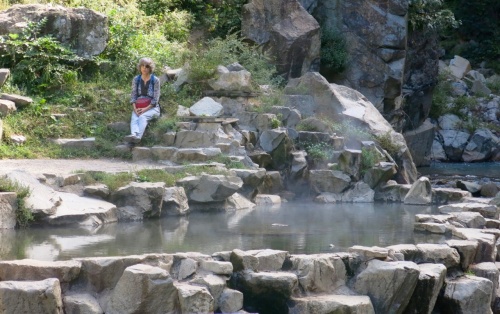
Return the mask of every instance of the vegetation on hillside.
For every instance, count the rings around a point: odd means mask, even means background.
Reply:
[[[107,15],[109,20],[109,44],[102,54],[92,59],[84,59],[75,55],[69,47],[65,47],[50,36],[40,36],[39,31],[44,22],[30,23],[23,34],[0,36],[0,67],[10,68],[12,75],[0,91],[30,96],[34,99],[34,104],[2,118],[4,126],[4,140],[0,145],[0,158],[16,158],[57,157],[62,158],[131,156],[116,151],[114,147],[125,134],[109,129],[108,123],[129,120],[130,113],[129,96],[130,81],[136,73],[135,67],[139,57],[150,56],[160,68],[164,66],[175,68],[184,67],[190,71],[190,76],[198,81],[177,92],[168,84],[163,85],[161,99],[163,117],[151,125],[144,140],[146,145],[155,143],[155,135],[175,128],[176,120],[172,117],[178,105],[189,106],[201,98],[205,80],[212,75],[217,65],[239,62],[252,73],[255,84],[279,86],[282,82],[275,76],[274,69],[260,50],[245,43],[239,36],[241,21],[241,9],[247,0],[223,0],[203,2],[196,0],[70,0],[41,1],[24,0],[3,0],[0,5],[3,10],[16,3],[50,3],[73,7],[86,7]],[[459,50],[474,61],[498,59],[500,44],[496,40],[499,30],[499,4],[493,0],[469,3],[463,0],[411,0],[409,24],[415,28],[425,27],[445,30],[462,22],[456,34],[446,35],[447,40],[457,38],[465,43],[447,51]],[[322,45],[322,65],[335,72],[343,72],[349,59],[345,52],[345,39],[333,31],[325,29],[322,33],[324,43],[332,41],[334,45]],[[62,149],[48,140],[59,137],[96,137],[96,148],[89,150]],[[265,110],[273,104],[279,104],[280,88],[274,88],[275,94],[262,96],[262,106],[257,110]],[[27,136],[27,141],[19,146],[7,140],[13,133]],[[475,50],[471,48],[474,38],[480,39]],[[478,30],[473,27],[478,19],[482,19]],[[203,37],[193,36],[201,32]],[[471,51],[470,57],[465,51]]]
[[[0,36],[0,67],[11,69],[11,76],[0,91],[29,96],[34,99],[33,105],[18,109],[16,113],[2,117],[4,128],[4,140],[0,145],[0,158],[16,158],[57,157],[64,158],[87,157],[131,157],[113,149],[125,134],[106,128],[109,123],[129,120],[130,114],[129,96],[131,79],[136,73],[136,64],[141,57],[150,56],[157,64],[157,74],[165,65],[174,68],[184,67],[190,70],[190,77],[199,83],[186,86],[178,93],[167,83],[162,88],[161,103],[164,116],[151,125],[144,140],[145,144],[154,143],[154,134],[175,128],[175,121],[172,117],[178,105],[190,106],[201,98],[205,80],[213,74],[217,65],[238,62],[250,71],[255,84],[272,85],[280,81],[274,78],[274,67],[269,64],[265,55],[256,48],[244,43],[238,36],[241,6],[247,1],[237,0],[225,0],[206,5],[194,0],[167,0],[157,1],[71,0],[54,3],[70,7],[84,6],[107,15],[109,20],[109,39],[107,48],[102,54],[91,59],[84,59],[75,55],[69,47],[64,47],[52,37],[39,35],[45,21],[30,23],[21,35]],[[89,150],[62,149],[48,140],[60,137],[69,138],[96,137],[96,148]],[[7,142],[12,134],[20,134],[28,138],[22,146]],[[208,29],[199,41],[189,40],[191,32],[196,28]],[[12,1],[8,4],[4,1],[4,9],[15,3],[28,3],[31,1]]]

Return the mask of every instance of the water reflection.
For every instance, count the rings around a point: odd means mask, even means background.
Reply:
[[[168,253],[194,251],[208,254],[237,248],[245,250],[268,248],[286,250],[292,253],[310,253],[331,252],[330,243],[335,245],[334,251],[344,251],[351,245],[384,246],[401,243],[441,242],[446,239],[441,236],[413,233],[414,215],[420,213],[434,213],[436,208],[423,206],[410,206],[399,204],[343,204],[327,205],[305,202],[303,203],[286,203],[276,207],[258,207],[254,209],[227,213],[193,213],[187,217],[167,217],[163,219],[105,225],[95,229],[81,228],[37,228],[22,230],[5,230],[0,233],[0,258],[5,259],[16,259],[29,258],[43,260],[63,260],[78,257],[127,255],[149,253]]]

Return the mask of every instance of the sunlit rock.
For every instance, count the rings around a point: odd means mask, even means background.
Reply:
[[[490,280],[474,276],[468,275],[456,278],[450,278],[445,280],[445,288],[443,294],[439,296],[436,306],[436,309],[443,312],[454,313],[491,313],[491,301],[493,286],[492,282]]]
[[[174,312],[176,309],[177,293],[172,280],[167,271],[160,268],[144,264],[137,264],[126,268],[120,278],[113,290],[107,308],[106,313],[145,313]]]
[[[329,294],[331,295],[308,296],[296,298],[293,298],[293,305],[290,309],[289,314],[312,314],[343,313],[356,313],[375,314],[371,300],[368,296],[342,295],[337,295]]]
[[[386,262],[375,259],[368,262],[367,268],[360,273],[354,280],[352,284],[352,289],[358,293],[364,295],[368,295],[372,301],[376,312],[384,313],[395,312],[405,308],[410,301],[413,292],[417,284],[420,271],[418,265],[412,262]]]
[[[433,264],[426,263],[418,265],[420,272],[417,284],[409,303],[405,310],[407,313],[431,313],[433,309],[440,291],[443,286],[445,277],[447,273],[447,270],[445,266],[441,264]]]

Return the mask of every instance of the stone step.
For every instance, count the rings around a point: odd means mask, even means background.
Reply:
[[[314,314],[343,313],[352,313],[367,314],[376,313],[369,297],[361,295],[360,296],[354,295],[316,295],[297,298],[292,298],[292,305],[290,308],[289,314]]]

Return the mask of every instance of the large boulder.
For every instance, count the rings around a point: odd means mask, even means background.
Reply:
[[[17,170],[7,174],[5,178],[23,187],[29,188],[30,193],[24,200],[25,207],[30,209],[36,219],[49,216],[55,214],[58,206],[61,204],[62,200],[58,192],[47,186],[39,182],[33,175],[21,170]]]
[[[447,279],[445,282],[445,288],[443,294],[439,296],[436,305],[436,309],[443,313],[491,313],[491,300],[493,288],[493,285],[491,281],[487,279],[474,276],[470,276],[466,275],[455,279]]]
[[[369,296],[377,313],[402,313],[409,301],[417,284],[420,271],[418,265],[412,262],[386,262],[375,259],[368,262],[368,267],[358,275],[352,283],[352,287],[357,293]]]
[[[68,225],[95,226],[118,221],[117,209],[115,205],[109,202],[89,197],[81,197],[72,193],[59,192],[58,194],[61,199],[61,204],[57,207],[56,212],[52,215],[45,217],[43,221],[51,225]]]
[[[417,171],[411,155],[403,136],[399,133],[395,132],[392,127],[368,99],[361,93],[346,86],[331,84],[322,76],[316,72],[309,72],[299,78],[290,80],[285,89],[285,94],[292,95],[308,95],[313,96],[309,105],[316,116],[321,116],[334,122],[349,122],[352,128],[365,131],[376,136],[387,138],[398,148],[393,157],[398,165],[399,172],[396,176],[396,180],[400,183],[413,183],[417,178]],[[347,147],[359,149],[361,147]]]
[[[440,291],[443,286],[446,273],[446,266],[439,264],[423,263],[425,264],[418,264],[420,272],[416,288],[406,309],[406,313],[431,313],[433,309]]]
[[[7,313],[48,313],[63,314],[61,289],[59,284],[59,280],[55,278],[50,278],[39,281],[4,281],[0,282],[0,300],[2,312]]]
[[[142,220],[143,218],[156,217],[160,216],[163,203],[163,198],[165,194],[165,182],[159,182],[153,183],[145,182],[132,182],[129,184],[120,188],[111,195],[111,201],[118,207],[118,220]]]
[[[151,313],[172,312],[176,311],[177,293],[172,280],[167,271],[158,267],[142,264],[138,264],[126,268],[116,286],[113,290],[107,309],[106,313]]]
[[[46,17],[47,23],[41,28],[41,35],[51,35],[63,44],[72,47],[78,55],[86,58],[98,55],[103,52],[106,47],[108,38],[108,20],[105,15],[86,8],[67,8],[57,5],[47,5],[37,4],[19,5],[17,4],[4,11],[0,12],[0,35],[5,35],[13,33],[20,33],[27,25],[27,21],[38,23]]]
[[[320,54],[320,28],[318,22],[295,0],[284,1],[278,0],[253,0],[243,6],[242,21],[242,35],[252,41],[259,45],[264,45],[264,49],[270,51],[270,55],[274,57],[278,72],[286,78],[294,78],[299,77],[311,69],[317,70]]]
[[[0,229],[13,229],[16,225],[17,221],[16,220],[16,212],[18,207],[17,202],[17,194],[13,192],[0,192]]]
[[[198,203],[215,202],[223,201],[238,191],[243,186],[243,182],[240,177],[235,176],[213,175],[203,175],[201,176],[192,176],[186,177],[177,181],[177,185],[183,187],[185,191],[189,201],[200,202]]]

